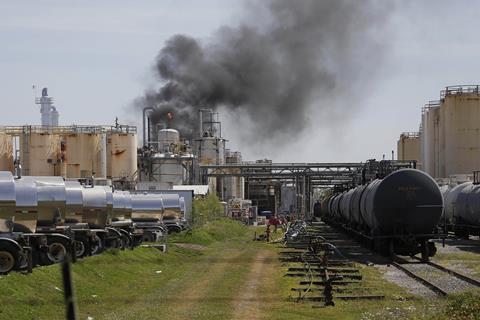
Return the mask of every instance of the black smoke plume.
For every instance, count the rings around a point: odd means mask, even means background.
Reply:
[[[349,81],[363,81],[360,75],[365,72],[366,78],[371,77],[375,70],[375,64],[381,60],[383,50],[382,39],[378,35],[385,22],[386,2],[370,0],[266,0],[256,3],[248,3],[244,22],[237,26],[222,26],[207,43],[186,35],[173,35],[165,44],[156,58],[156,73],[161,81],[161,87],[156,91],[146,92],[144,96],[136,101],[138,105],[155,107],[152,117],[155,123],[165,121],[167,112],[174,112],[174,127],[179,129],[183,137],[191,138],[196,129],[198,108],[225,108],[233,112],[242,112],[248,118],[255,133],[270,137],[300,132],[311,121],[310,115],[318,109],[333,107],[322,101],[323,97],[328,97],[329,101],[335,100],[335,96],[348,91]]]

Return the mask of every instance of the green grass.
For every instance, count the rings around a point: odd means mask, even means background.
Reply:
[[[73,264],[73,275],[81,320],[89,316],[95,319],[167,319],[171,320],[190,319],[230,319],[233,315],[235,303],[248,279],[253,259],[261,251],[269,250],[276,251],[282,250],[279,245],[253,241],[253,232],[262,232],[264,228],[247,227],[238,222],[218,217],[210,222],[205,222],[191,231],[169,237],[169,250],[165,254],[153,248],[138,248],[133,251],[109,251],[99,256],[89,257]],[[298,287],[299,278],[283,277],[288,267],[275,260],[268,264],[268,272],[262,276],[262,281],[258,286],[262,303],[261,315],[266,319],[284,320],[297,319],[403,319],[480,319],[480,292],[475,292],[456,296],[446,299],[425,300],[409,294],[403,289],[385,280],[378,269],[370,266],[358,265],[364,279],[364,286],[355,294],[383,294],[387,297],[381,301],[336,301],[336,308],[311,308],[321,303],[300,302],[295,304],[289,297],[296,298],[296,293],[291,291],[291,287]],[[64,319],[64,309],[60,267],[54,265],[35,269],[32,274],[26,275],[15,273],[0,277],[0,319]],[[437,257],[442,261],[456,258],[476,264],[474,255],[461,253],[459,257],[452,255]],[[189,247],[179,247],[174,244],[187,243],[202,245]]]

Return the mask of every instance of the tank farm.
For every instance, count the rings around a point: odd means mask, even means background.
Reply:
[[[365,286],[363,268],[373,265],[395,270],[396,283],[417,294],[428,296],[445,296],[480,287],[480,277],[445,259],[435,260],[446,252],[467,246],[477,255],[480,250],[480,129],[480,86],[448,86],[440,92],[440,100],[428,101],[419,113],[419,131],[401,133],[391,159],[338,163],[280,163],[267,159],[245,161],[239,151],[228,149],[218,112],[212,109],[201,109],[195,116],[195,132],[186,138],[175,126],[176,120],[172,113],[159,115],[153,107],[143,109],[143,123],[140,136],[136,127],[121,124],[107,125],[58,126],[58,113],[45,87],[37,101],[42,107],[42,126],[0,126],[0,274],[19,273],[35,273],[36,268],[56,264],[67,265],[112,250],[133,250],[139,246],[167,250],[168,235],[192,232],[195,221],[193,203],[214,194],[219,199],[226,217],[250,226],[256,241],[270,241],[277,251],[279,260],[285,268],[284,277],[297,279],[291,289],[290,303],[302,301],[317,307],[335,306],[338,301],[386,299],[384,291]],[[285,229],[274,239],[272,228],[281,222]],[[141,135],[142,145],[136,142]]]

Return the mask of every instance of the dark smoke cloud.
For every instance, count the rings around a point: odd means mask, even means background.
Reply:
[[[234,27],[222,26],[209,42],[202,42],[186,35],[176,35],[167,40],[156,60],[156,72],[163,86],[157,91],[148,92],[136,102],[141,106],[151,106],[156,108],[153,117],[155,121],[163,121],[170,110],[175,114],[174,127],[178,128],[184,137],[191,138],[196,126],[197,110],[201,108],[225,108],[233,112],[241,112],[247,114],[255,133],[270,137],[300,132],[309,121],[312,110],[332,108],[322,103],[322,96],[332,100],[332,95],[338,95],[345,91],[349,81],[361,81],[359,75],[369,69],[366,77],[371,77],[375,69],[369,67],[381,60],[383,50],[377,30],[384,25],[386,11],[385,2],[364,0],[266,0],[255,4],[249,3],[243,24]],[[369,59],[360,61],[358,52]]]

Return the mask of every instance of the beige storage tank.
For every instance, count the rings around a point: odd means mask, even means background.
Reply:
[[[479,86],[451,86],[441,92],[442,102],[442,118],[444,125],[444,133],[442,141],[444,145],[444,170],[441,162],[440,165],[444,177],[457,174],[467,174],[480,169],[480,99]]]
[[[421,163],[425,172],[434,177],[440,177],[439,168],[439,160],[441,155],[440,150],[440,136],[441,132],[440,111],[440,107],[435,103],[430,103],[425,106],[422,118],[422,142],[423,147]]]
[[[13,173],[14,169],[13,150],[13,141],[11,136],[6,134],[2,132],[0,132],[0,171],[9,171]]]
[[[106,137],[105,133],[97,132],[82,132],[80,133],[74,133],[66,135],[66,156],[67,168],[66,172],[67,178],[85,178],[90,177],[93,175],[97,178],[106,178],[107,170],[107,162]]]
[[[121,178],[133,178],[137,169],[137,137],[135,133],[123,133],[113,132],[108,136],[107,147],[107,160],[108,164],[107,172],[107,176],[113,180]]]
[[[41,132],[27,131],[20,135],[20,156],[23,175],[44,176],[53,176],[58,175],[62,164],[61,155],[61,141],[62,139],[60,135],[47,132]]]
[[[224,200],[235,199],[244,199],[244,177],[232,176],[230,177],[224,177]],[[227,149],[225,153],[226,154],[225,159],[226,164],[238,164],[242,163],[242,157],[240,152],[232,152]],[[240,169],[228,169],[228,172],[233,173],[240,173]]]
[[[401,134],[399,139],[397,143],[397,152],[398,160],[415,160],[420,163],[420,140],[418,132],[405,132]]]

